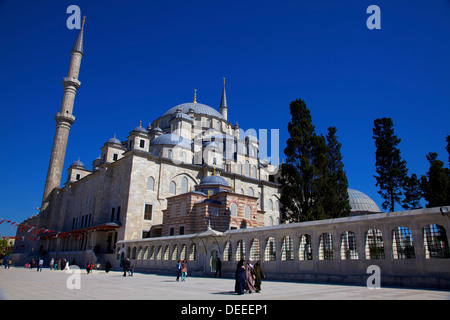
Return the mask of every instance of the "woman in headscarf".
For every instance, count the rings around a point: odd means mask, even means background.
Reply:
[[[262,278],[265,278],[265,276],[261,267],[261,265],[260,260],[258,260],[254,267],[255,275],[255,288],[257,293],[259,293],[261,290],[261,286]]]
[[[246,276],[246,285],[245,289],[249,291],[249,293],[252,293],[254,291],[256,291],[254,284],[254,269],[251,260],[247,260],[247,265],[245,270]]]
[[[238,262],[237,267],[235,273],[235,292],[239,294],[240,295],[244,294],[245,290],[246,279],[245,270],[244,260],[242,259]]]

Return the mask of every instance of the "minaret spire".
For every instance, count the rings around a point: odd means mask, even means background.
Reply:
[[[223,78],[223,88],[221,100],[219,109],[223,117],[227,120],[227,110],[228,110],[226,97],[225,84],[225,78]]]
[[[75,118],[72,113],[73,109],[75,96],[77,91],[81,84],[78,79],[83,51],[83,41],[85,16],[83,22],[74,46],[71,52],[71,57],[69,69],[67,77],[63,78],[63,84],[64,88],[63,97],[60,110],[55,117],[56,123],[56,129],[49,166],[46,181],[41,208],[42,211],[47,207],[50,195],[53,190],[60,187],[62,173],[69,132],[71,126],[74,122]]]

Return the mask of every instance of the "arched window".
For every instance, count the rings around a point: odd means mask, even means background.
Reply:
[[[147,245],[144,250],[142,259],[148,259],[148,252],[149,254],[148,249],[149,249]]]
[[[293,260],[293,240],[291,236],[285,236],[282,241],[281,256],[281,260],[284,261],[289,260]]]
[[[273,226],[274,225],[273,221],[273,217],[271,216],[269,216],[269,226]]]
[[[149,258],[150,260],[154,260],[155,258],[155,246],[152,246],[150,251]]]
[[[251,219],[251,210],[250,206],[246,205],[245,204],[244,211],[244,218],[247,219]]]
[[[133,247],[131,259],[134,259],[132,260],[136,259],[136,254],[137,248],[135,247]]]
[[[273,211],[274,207],[273,206],[273,202],[270,198],[268,201],[268,210]]]
[[[236,203],[231,203],[230,206],[230,212],[232,217],[237,217],[238,213],[238,208]]]
[[[226,261],[232,261],[232,244],[231,240],[227,240],[229,241],[226,241],[223,253],[223,260]]]
[[[166,245],[164,253],[164,260],[169,260],[170,250],[170,249],[169,245]]]
[[[312,260],[312,251],[311,240],[311,236],[307,234],[305,234],[301,236],[300,239],[299,244],[300,242],[299,249],[299,260]]]
[[[186,177],[183,177],[181,181],[181,193],[187,193],[188,191],[188,181]]]
[[[186,244],[182,244],[180,255],[180,259],[183,260],[187,260],[186,249]]]
[[[276,259],[276,252],[275,239],[272,237],[268,237],[265,242],[264,261],[275,261]]]
[[[345,232],[341,234],[341,260],[355,260],[359,259],[356,245],[356,237],[354,232],[349,231],[345,231]]]
[[[238,240],[237,243],[236,251],[235,260],[238,261],[242,259],[246,260],[245,259],[245,241],[243,240]]]
[[[155,181],[153,177],[151,176],[150,176],[147,181],[147,190],[150,191],[154,191]]]
[[[252,196],[254,196],[254,192],[253,188],[249,187],[248,190],[248,196],[254,197]]]
[[[189,259],[190,261],[194,261],[196,258],[196,246],[195,244],[191,244],[189,254]]]
[[[253,177],[256,178],[257,178],[257,167],[255,166],[254,165],[252,169],[253,173]]]
[[[158,250],[157,248],[157,253],[156,258],[157,260],[161,260],[162,254],[162,245],[159,245]]]
[[[415,254],[414,250],[413,239],[410,229],[404,226],[400,226],[393,229],[392,233],[393,237],[392,236],[393,259],[410,259],[415,258]]]
[[[334,259],[333,250],[333,242],[332,235],[329,233],[324,233],[320,235],[319,250],[319,260],[332,260]]]
[[[168,151],[168,158],[171,159],[173,158],[173,152],[170,148]]]
[[[246,160],[245,163],[245,174],[246,176],[250,176],[250,165],[248,160]]]
[[[142,249],[141,245],[138,249],[137,255],[137,259],[140,260],[142,259],[142,254],[143,252]]]
[[[175,260],[176,262],[178,255],[178,246],[176,245],[174,245],[172,252],[171,260]]]
[[[172,195],[176,195],[176,183],[173,181],[171,181],[169,185],[169,194]]]
[[[380,230],[376,229],[369,229],[366,233],[366,240],[365,249],[366,259],[383,259],[385,258],[383,238],[382,233]]]
[[[250,245],[250,260],[255,261],[256,261],[260,259],[260,248],[259,239],[252,239]]]
[[[446,233],[445,228],[439,225],[433,224],[424,227],[423,231],[424,233],[424,243],[425,255],[426,259],[435,258],[450,258],[449,246]]]

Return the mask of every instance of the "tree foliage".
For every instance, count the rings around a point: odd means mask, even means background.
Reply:
[[[375,151],[376,161],[376,171],[377,175],[374,176],[376,180],[376,184],[379,188],[378,192],[385,201],[382,204],[383,209],[389,209],[391,212],[395,210],[395,203],[400,203],[404,182],[407,175],[406,161],[402,160],[400,150],[398,146],[401,141],[394,133],[394,127],[392,119],[388,118],[383,118],[374,120],[373,137],[375,139],[376,153]]]
[[[429,170],[426,175],[421,175],[421,189],[422,189],[424,198],[428,202],[427,207],[433,207],[449,205],[450,203],[450,169],[444,167],[444,163],[437,159],[438,154],[434,152],[430,152],[426,157],[430,164]]]
[[[281,205],[282,220],[292,222],[316,220],[348,215],[350,208],[348,203],[347,182],[343,168],[342,159],[340,152],[341,145],[337,142],[336,132],[335,128],[330,130],[326,140],[323,135],[316,135],[310,112],[303,100],[298,99],[290,103],[291,120],[288,125],[290,137],[287,141],[287,146],[284,151],[287,158],[286,163],[282,165],[281,175],[282,193],[280,200]]]

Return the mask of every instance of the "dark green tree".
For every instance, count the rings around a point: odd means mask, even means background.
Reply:
[[[327,151],[328,167],[331,178],[331,190],[329,196],[330,202],[328,208],[330,217],[335,218],[349,215],[351,208],[350,208],[348,192],[348,181],[344,169],[343,158],[341,151],[342,144],[338,142],[338,138],[336,134],[337,130],[335,127],[329,127],[327,137],[326,135],[327,147]]]
[[[312,123],[310,112],[303,100],[298,99],[290,103],[291,120],[288,125],[288,129],[290,137],[287,141],[287,146],[284,151],[285,155],[287,156],[286,163],[282,165],[281,180],[280,178],[282,193],[280,199],[281,205],[282,221],[296,222],[303,221],[314,220],[312,209],[312,190],[316,169],[312,162],[312,157],[315,139],[315,129]]]
[[[446,140],[447,144],[446,148],[448,155],[448,159],[449,169],[450,167],[450,135],[447,135]]]
[[[406,161],[402,160],[400,150],[398,146],[401,141],[394,133],[394,127],[392,119],[388,118],[382,118],[374,120],[373,137],[375,139],[376,153],[375,151],[376,161],[375,165],[377,175],[374,176],[376,180],[376,184],[379,188],[378,192],[385,201],[382,204],[383,209],[389,209],[391,212],[395,210],[395,203],[400,203],[402,192],[402,188],[407,174]]]
[[[404,197],[402,201],[402,207],[406,210],[422,208],[421,207],[420,201],[423,197],[421,186],[421,181],[414,172],[411,176],[405,178],[403,189],[404,191]]]
[[[429,170],[426,175],[421,175],[421,189],[422,189],[424,198],[428,202],[427,207],[433,207],[449,205],[450,203],[450,171],[448,168],[444,168],[444,163],[437,159],[438,154],[434,152],[430,152],[426,157],[430,164]]]

